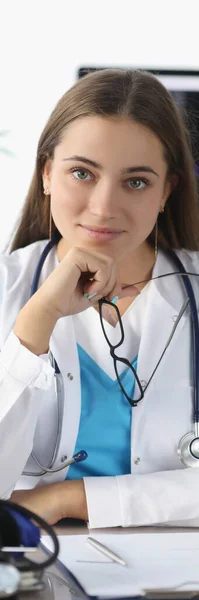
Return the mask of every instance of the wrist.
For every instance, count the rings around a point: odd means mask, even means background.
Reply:
[[[81,480],[76,480],[66,481],[61,484],[62,485],[61,510],[63,516],[70,518],[79,519],[87,521],[88,519],[88,513],[86,497],[84,483],[83,479]]]
[[[20,342],[32,352],[38,355],[48,352],[49,343],[50,337],[57,321],[58,317],[46,307],[40,297],[35,294],[21,310],[16,320],[13,330],[16,336],[19,338]]]

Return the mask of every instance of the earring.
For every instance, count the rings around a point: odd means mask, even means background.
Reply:
[[[50,192],[48,187],[46,188],[44,187],[43,191],[44,195],[50,195]]]
[[[157,258],[158,250],[158,219],[156,220],[155,229],[155,259]],[[164,207],[163,205],[160,209],[159,213],[163,213],[164,211]]]
[[[51,241],[52,237],[52,219],[50,203],[49,204],[49,238]],[[43,191],[44,195],[48,196],[50,195],[50,191],[48,187],[44,188],[46,187],[44,185]]]
[[[155,260],[156,260],[158,252],[158,223],[156,219],[155,230]]]
[[[52,218],[50,204],[49,207],[49,239],[52,240]]]

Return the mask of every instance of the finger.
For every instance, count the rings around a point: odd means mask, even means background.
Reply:
[[[117,301],[121,296],[121,286],[118,281],[117,281],[113,287],[111,287],[111,291],[109,293],[105,293],[104,295],[107,300],[111,302],[114,301],[115,304]]]
[[[99,301],[99,300],[103,298],[103,295],[102,294],[98,294],[94,293],[84,299],[87,300],[88,306],[92,305],[96,305]]]
[[[117,270],[115,265],[114,268],[111,273],[110,277],[107,283],[107,284],[103,290],[103,297],[104,297],[110,301],[114,300],[117,301],[116,298],[120,297],[121,290],[121,286],[118,275]]]
[[[98,297],[103,297],[112,292],[113,289],[115,289],[117,276],[116,269],[115,267],[112,267],[111,271],[107,268],[103,274],[99,272],[98,278],[100,279],[96,280],[96,274],[94,278],[94,279],[85,285],[84,288],[83,293],[88,295],[89,297],[93,295],[93,294],[98,295],[100,296]]]
[[[101,283],[97,282],[92,282],[90,285],[88,284],[85,285],[83,289],[83,295],[91,300],[93,296],[94,297],[98,297],[98,299],[104,296],[104,289],[106,289],[106,284],[104,288]]]

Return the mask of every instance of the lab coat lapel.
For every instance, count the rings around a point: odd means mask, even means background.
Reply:
[[[73,377],[77,375],[78,359],[77,349],[76,342],[72,317],[68,316],[69,317],[64,317],[58,320],[54,329],[51,339],[50,344],[50,348],[62,374],[66,379],[70,379],[70,374]]]
[[[50,348],[57,363],[63,379],[64,389],[64,396],[62,400],[63,421],[62,422],[62,433],[60,447],[59,456],[66,455],[69,457],[72,456],[74,452],[75,444],[78,433],[81,405],[80,371],[75,335],[72,317],[68,316],[58,320],[50,340]],[[66,474],[65,470],[61,472],[64,479]]]
[[[138,360],[137,373],[144,386],[147,383],[157,364],[166,345],[174,325],[175,321],[186,298],[186,292],[179,276],[174,275],[168,277],[157,279],[151,282],[147,307],[146,311],[138,356]],[[166,351],[149,387],[155,386],[159,378],[160,371],[168,357],[172,344],[175,344],[182,328],[189,314],[189,309],[187,308],[176,328],[172,341]],[[153,272],[152,278],[162,274],[172,272],[177,270],[165,254],[161,251],[156,262]],[[135,399],[139,391],[136,385],[135,394]],[[146,390],[145,399],[146,399],[148,390]],[[139,405],[144,404],[143,400]]]

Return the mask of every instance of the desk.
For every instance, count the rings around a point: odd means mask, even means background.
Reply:
[[[118,527],[116,528],[96,529],[89,530],[86,524],[79,521],[69,520],[65,520],[53,528],[57,535],[74,535],[76,534],[81,535],[90,534],[94,537],[96,533],[128,534],[132,533],[141,534],[149,532],[154,533],[165,532],[165,534],[171,532],[198,532],[198,528],[192,528],[150,527],[126,528]],[[44,592],[38,592],[33,594],[29,593],[20,595],[20,600],[82,600],[80,595],[78,596],[71,592],[70,588],[66,586],[66,580],[55,565],[53,565],[46,570],[45,579],[46,588]],[[34,554],[34,559],[39,559],[40,553],[39,552]]]

